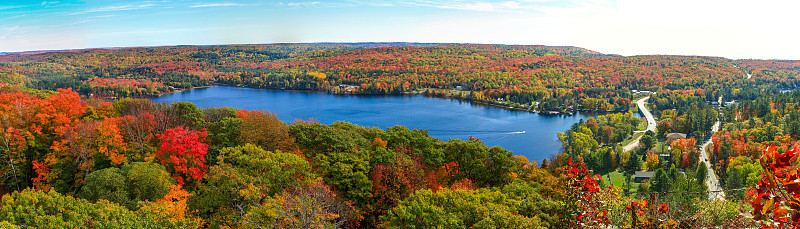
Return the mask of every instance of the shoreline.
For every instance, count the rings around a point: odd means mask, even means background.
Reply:
[[[325,91],[317,90],[288,89],[282,88],[258,88],[243,86],[220,84],[215,84],[208,86],[203,86],[193,87],[189,89],[175,90],[153,96],[145,96],[145,98],[151,99],[153,98],[180,92],[187,92],[196,89],[211,88],[209,87],[220,86],[236,87],[254,89],[260,89],[273,90],[288,91],[307,92],[324,93],[334,95],[366,96],[387,96],[410,95],[421,95],[433,98],[450,99],[469,103],[479,105],[499,108],[512,111],[519,111],[539,114],[545,116],[571,116],[579,112],[604,114],[626,112],[631,110],[630,108],[626,110],[602,111],[579,110],[569,113],[563,113],[559,111],[542,111],[519,107],[512,107],[507,105],[499,104],[487,101],[473,100],[459,97],[447,96],[440,96],[428,95],[423,92],[418,92],[414,91],[410,92],[404,92],[400,94],[373,94],[363,93],[359,94],[343,93],[333,93]]]

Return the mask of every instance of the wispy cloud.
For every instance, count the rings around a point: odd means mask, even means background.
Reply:
[[[6,6],[0,6],[0,11],[4,10],[8,10],[22,8],[31,7],[35,7],[38,5],[8,5]]]
[[[98,34],[99,36],[110,37],[116,37],[135,36],[142,35],[173,34],[171,35],[186,33],[198,32],[207,31],[218,30],[221,28],[211,27],[205,28],[152,28],[131,30],[111,32],[106,33]]]
[[[71,15],[85,14],[90,13],[105,12],[122,11],[135,10],[146,9],[151,8],[156,6],[155,4],[149,3],[140,3],[136,4],[132,4],[113,6],[102,7],[74,13]]]
[[[201,4],[189,6],[189,7],[194,8],[217,7],[221,7],[238,6],[244,6],[245,4],[234,3],[228,2],[224,2],[226,3],[213,3]]]
[[[114,17],[118,15],[110,14],[108,15],[102,15],[87,17],[84,18],[84,20],[79,21],[69,24],[70,25],[77,25],[92,22],[97,21],[103,18]]]
[[[442,1],[415,0],[417,1],[406,1],[402,3],[405,5],[427,7],[458,10],[473,11],[498,12],[505,12],[529,9],[533,9],[537,6],[536,4],[549,1],[550,0],[531,0],[509,1],[456,1],[458,0]]]
[[[57,4],[61,2],[57,1],[44,1],[41,3],[41,7],[47,7],[49,5]]]
[[[316,1],[314,2],[305,2],[289,3],[286,5],[291,6],[297,7],[306,6],[315,6],[321,4],[321,2]]]
[[[14,32],[20,28],[20,27],[18,24],[17,26],[4,28],[2,30],[2,34],[0,34],[0,40],[5,39],[6,37]]]

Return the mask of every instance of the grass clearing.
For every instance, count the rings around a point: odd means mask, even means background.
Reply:
[[[644,118],[643,121],[639,123],[638,127],[637,125],[637,130],[646,130],[647,126],[647,122]]]
[[[625,146],[626,145],[633,141],[635,139],[639,138],[639,137],[644,135],[644,132],[640,132],[636,133],[633,133],[635,134],[631,137],[622,142],[621,145]]]
[[[625,174],[621,172],[617,171],[613,171],[613,172],[601,174],[603,180],[602,181],[606,187],[611,185],[612,184],[617,187],[624,187],[625,183]],[[633,178],[631,178],[631,190],[628,191],[630,192],[634,192],[638,191],[639,183],[637,183],[633,182]],[[609,175],[610,177],[610,184],[609,181]]]
[[[668,153],[669,149],[669,146],[664,144],[666,143],[659,140],[655,146],[654,146],[652,150],[653,150],[660,153]],[[668,152],[663,152],[665,151],[667,151]],[[663,147],[663,151],[662,150]]]

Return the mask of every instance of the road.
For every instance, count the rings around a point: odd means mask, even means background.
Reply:
[[[704,162],[708,170],[708,176],[706,180],[706,184],[708,187],[709,194],[709,199],[716,199],[725,200],[725,192],[719,192],[722,188],[713,169],[712,169],[707,155],[706,148],[713,142],[710,137],[700,148],[700,161]],[[720,128],[721,122],[718,120],[712,127],[712,131],[711,135],[717,132]],[[720,103],[722,100],[722,96],[719,99]]]
[[[647,130],[656,131],[656,122],[653,116],[649,110],[645,107],[646,101],[651,97],[647,96],[636,101],[638,108],[645,117],[647,122],[647,126],[645,131],[637,131],[640,132],[646,132]],[[626,152],[633,150],[634,148],[638,146],[641,138],[641,135],[623,147],[623,150]]]
[[[709,194],[709,199],[716,199],[725,200],[725,196],[724,192],[719,192],[722,190],[721,186],[713,169],[712,169],[705,149],[712,143],[711,138],[700,147],[700,161],[705,162],[708,172],[708,176],[706,180],[706,185],[708,186]],[[656,123],[650,111],[645,106],[646,102],[650,97],[648,96],[636,101],[638,107],[647,120],[647,127],[645,131],[648,130],[656,131]],[[624,151],[630,151],[639,145],[640,136],[623,147]],[[712,127],[712,135],[720,129],[721,122],[718,120]],[[719,97],[718,104],[722,104],[722,97]]]

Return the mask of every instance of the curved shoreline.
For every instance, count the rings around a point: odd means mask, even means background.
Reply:
[[[460,97],[448,96],[438,96],[426,94],[423,92],[406,92],[398,94],[377,94],[361,93],[357,94],[345,93],[335,93],[319,90],[288,89],[282,88],[258,88],[252,87],[221,84],[213,84],[215,85],[193,87],[189,89],[176,90],[169,92],[163,93],[153,96],[144,96],[150,98],[158,97],[179,92],[185,92],[197,89],[209,88],[216,86],[241,87],[241,88],[260,89],[271,90],[290,91],[307,92],[324,93],[334,95],[368,96],[392,96],[415,95],[421,95],[432,98],[451,99],[474,104],[499,108],[507,110],[528,112],[546,116],[559,116],[563,115],[567,116],[574,115],[575,112],[582,112],[604,114],[626,112],[631,108],[623,110],[603,111],[585,110],[575,109],[573,113],[563,113],[559,111],[554,111],[557,113],[550,114],[537,110],[533,110],[529,108],[518,107],[514,107],[502,104],[495,103],[491,101],[474,100]]]

